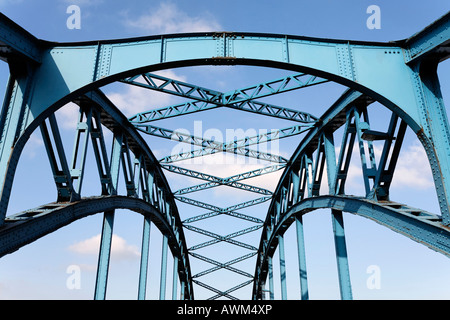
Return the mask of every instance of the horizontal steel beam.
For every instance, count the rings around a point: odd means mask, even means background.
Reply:
[[[30,61],[40,63],[42,58],[42,42],[34,36],[11,20],[2,13],[0,13],[0,59],[7,61],[14,62],[14,60],[21,60],[24,58]]]
[[[190,223],[222,214],[230,215],[231,216],[252,222],[259,223],[263,220],[236,212],[234,210],[242,209],[248,207],[262,203],[267,201],[271,199],[271,197],[262,197],[225,208],[222,208],[209,204],[196,200],[184,197],[176,196],[175,198],[180,201],[188,204],[212,211],[204,214],[189,218],[183,221],[183,224]]]
[[[405,40],[402,44],[405,48],[405,58],[407,63],[411,63],[422,60],[423,58],[434,59],[438,61],[442,61],[446,59],[450,56],[450,13],[448,13],[421,31],[415,34],[411,37]]]

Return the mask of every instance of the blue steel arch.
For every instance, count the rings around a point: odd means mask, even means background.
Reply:
[[[100,176],[101,195],[81,198],[81,186],[76,190],[73,182],[68,179],[73,173],[63,171],[67,165],[55,119],[50,116],[40,124],[46,146],[58,191],[58,198],[56,202],[7,216],[1,229],[1,241],[0,256],[11,253],[32,242],[75,221],[100,212],[105,212],[102,243],[111,242],[115,209],[126,209],[142,214],[144,218],[144,225],[138,298],[145,299],[146,289],[147,268],[141,264],[148,264],[148,240],[151,222],[159,229],[164,238],[164,246],[168,247],[176,261],[174,265],[181,284],[181,298],[190,300],[194,298],[192,278],[183,227],[170,187],[154,155],[142,137],[123,115],[101,91],[92,91],[72,101],[87,113],[97,113],[89,120],[85,119],[86,128],[94,125],[88,122],[98,121],[96,128],[87,130],[86,137],[99,140],[95,145]],[[110,253],[107,243],[105,248],[101,247],[99,261],[95,298],[104,299],[106,295],[106,285]],[[100,124],[113,133],[114,146],[111,151],[111,164],[107,158],[102,131]],[[121,170],[119,162],[123,163],[122,170],[125,176],[127,196],[117,195],[117,180]],[[134,164],[125,165],[130,156],[130,152],[135,155]],[[61,172],[54,171],[59,157]],[[55,141],[55,146],[50,146],[50,134]],[[46,120],[49,120],[50,132],[47,128]],[[82,149],[80,141],[75,149]],[[84,127],[80,121],[77,127]],[[57,182],[63,183],[63,188]]]
[[[168,235],[168,244],[172,252],[174,257],[179,257],[184,256],[183,247],[179,245],[177,238],[180,237],[174,233],[173,229],[162,213],[151,204],[144,200],[137,198],[122,196],[118,195],[114,196],[106,196],[89,197],[73,202],[56,202],[47,204],[6,217],[7,225],[2,231],[1,236],[0,256],[4,256],[17,250],[24,246],[75,221],[89,216],[107,211],[118,209],[124,209],[136,212],[150,218],[162,233]],[[179,273],[185,278],[190,278],[190,266],[180,267]],[[186,297],[194,298],[191,291],[186,287]]]
[[[359,197],[343,196],[333,196],[329,195],[305,199],[299,202],[287,212],[282,215],[276,225],[271,225],[273,231],[268,232],[267,227],[263,230],[255,272],[255,279],[253,287],[252,300],[267,300],[265,292],[269,292],[272,297],[274,293],[274,288],[266,288],[267,281],[273,281],[271,270],[273,268],[271,260],[279,246],[287,229],[297,224],[297,233],[304,233],[298,230],[300,225],[302,230],[302,216],[306,213],[321,209],[330,209],[341,213],[345,212],[354,214],[371,220],[383,226],[401,234],[439,253],[450,256],[447,244],[450,240],[450,234],[448,229],[442,226],[440,216],[402,204],[387,201],[383,203]],[[346,275],[339,275],[340,290],[342,299],[352,299],[352,294],[350,280]],[[301,298],[305,300],[309,299],[306,267],[300,266]],[[305,259],[304,252],[299,254],[299,259]],[[338,268],[348,269],[348,266],[340,266],[338,261]],[[286,292],[282,293],[282,299],[287,299]],[[422,215],[422,220],[417,219],[417,214]],[[342,215],[340,221],[335,223],[343,224]],[[342,255],[341,259],[346,259],[346,255]],[[344,273],[349,270],[337,270]],[[301,264],[306,263],[301,260]],[[281,271],[283,275],[286,271]]]
[[[2,39],[18,56],[21,63],[25,62],[26,68],[19,68],[17,63],[6,54],[3,58],[10,61],[12,75],[1,121],[2,134],[0,163],[2,184],[1,213],[4,218],[15,168],[22,149],[31,132],[61,106],[92,90],[125,77],[168,68],[211,64],[266,66],[308,73],[334,81],[364,93],[383,104],[406,122],[418,136],[425,148],[431,165],[439,197],[443,225],[449,225],[450,182],[446,178],[450,173],[449,152],[446,147],[449,141],[448,122],[443,105],[435,70],[438,63],[447,58],[446,47],[449,37],[448,32],[449,14],[412,38],[403,41],[384,43],[321,39],[294,36],[247,33],[211,33],[156,36],[121,40],[60,44],[42,41],[25,32],[14,33],[8,37],[20,37],[27,40],[18,45],[8,39]],[[429,121],[430,116],[441,118],[442,122]],[[50,78],[54,81],[51,88],[44,80]],[[4,15],[2,23],[11,24]],[[8,130],[9,126],[16,130]]]
[[[352,294],[348,266],[342,212],[348,212],[371,220],[446,256],[450,256],[450,228],[442,222],[444,217],[389,200],[389,187],[407,125],[405,121],[397,125],[399,117],[394,111],[387,132],[371,131],[369,126],[365,127],[356,119],[349,116],[354,109],[362,112],[375,101],[359,92],[349,89],[324,113],[314,128],[308,132],[295,151],[281,177],[273,196],[261,235],[255,271],[255,277],[252,299],[264,299],[266,290],[273,296],[273,288],[265,289],[268,276],[271,288],[272,258],[276,250],[280,250],[280,265],[284,264],[284,251],[283,236],[287,229],[295,222],[297,234],[302,299],[308,299],[308,291],[306,271],[306,263],[302,216],[307,213],[319,209],[331,209],[333,223],[341,293],[342,299],[352,299]],[[353,141],[361,143],[365,140],[371,142],[379,138],[386,141],[380,161],[371,169],[376,172],[369,172],[362,160],[361,173],[366,183],[372,177],[373,183],[362,196],[346,195],[344,186],[353,144],[347,137],[353,133]],[[335,155],[334,132],[345,126],[339,157]],[[286,298],[286,283],[282,279],[282,299]],[[328,185],[324,195],[319,190],[326,181]],[[360,156],[365,156],[363,149],[360,144]],[[390,144],[396,139],[397,146]],[[366,117],[364,124],[369,125]],[[369,145],[369,152],[374,149]],[[392,152],[391,160],[387,157]]]
[[[408,40],[388,43],[378,43],[321,39],[294,36],[247,33],[211,33],[156,36],[120,40],[62,44],[47,42],[34,39],[34,47],[40,51],[39,58],[34,58],[39,64],[33,74],[33,85],[26,97],[30,97],[27,110],[15,119],[21,118],[21,136],[11,154],[3,154],[0,162],[1,168],[9,168],[19,156],[22,137],[26,139],[43,118],[71,100],[82,94],[127,76],[145,72],[177,67],[210,64],[243,64],[268,66],[310,73],[345,85],[373,97],[392,110],[399,114],[420,137],[432,164],[436,187],[444,196],[439,199],[445,223],[448,223],[449,182],[444,178],[450,171],[445,141],[449,141],[449,134],[445,127],[447,122],[436,80],[436,73],[426,74],[420,73],[421,62],[435,53],[445,41],[448,32],[444,27],[449,18],[447,14],[434,25],[439,41],[429,50],[429,29]],[[426,121],[429,112],[445,120],[439,123]],[[2,191],[2,205],[8,201],[8,185]],[[4,144],[11,145],[15,138],[11,136],[4,139]],[[45,82],[48,78],[54,79],[50,89]],[[3,172],[2,177],[11,177],[12,171]],[[426,49],[416,49],[426,42]],[[5,145],[4,152],[10,153]],[[27,79],[22,79],[23,87]],[[439,52],[438,60],[443,59]]]

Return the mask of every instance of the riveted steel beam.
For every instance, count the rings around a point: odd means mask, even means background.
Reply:
[[[441,61],[447,59],[450,55],[450,31],[449,27],[450,23],[450,13],[447,13],[424,29],[406,40],[402,41],[402,46],[405,46],[405,61],[410,64],[415,63],[423,59],[431,59]]]
[[[43,45],[40,40],[5,16],[3,13],[0,13],[0,59],[10,62],[17,63],[24,59],[38,63],[41,63]]]

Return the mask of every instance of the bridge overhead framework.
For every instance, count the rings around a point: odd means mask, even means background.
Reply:
[[[10,75],[0,119],[0,255],[4,256],[79,219],[99,213],[104,214],[94,298],[105,300],[116,210],[125,209],[142,214],[142,241],[137,299],[147,298],[148,270],[152,257],[149,247],[151,225],[155,226],[162,236],[159,288],[159,299],[166,299],[170,282],[172,299],[195,299],[197,290],[209,293],[209,299],[237,299],[235,293],[244,288],[251,288],[250,300],[274,299],[277,289],[282,300],[288,298],[284,233],[291,227],[295,228],[301,298],[309,299],[303,216],[309,212],[326,208],[331,214],[340,295],[342,299],[353,299],[343,215],[343,211],[369,219],[446,256],[450,256],[450,131],[437,73],[438,65],[450,56],[450,13],[408,39],[386,43],[312,38],[280,34],[221,32],[160,35],[136,38],[67,43],[57,43],[38,39],[0,13],[0,58],[9,65]],[[391,200],[390,190],[407,130],[414,132],[426,153],[432,174],[440,211],[433,213]],[[35,131],[41,134],[55,188],[55,201],[20,212],[7,212],[19,160],[26,143]],[[228,140],[193,134],[184,130],[167,128],[158,123],[183,117],[187,123],[197,115],[224,110],[290,124],[276,129],[234,135]],[[176,68],[199,66],[251,66],[283,71],[282,76],[225,92],[175,79],[160,71]],[[112,84],[178,97],[179,104],[155,108],[149,100],[149,110],[127,117],[101,89]],[[325,86],[333,82],[347,89],[321,116],[274,103],[279,95]],[[222,176],[207,172],[202,159],[218,154],[254,163],[251,169]],[[78,110],[73,141],[67,142],[62,136],[57,111],[71,102]],[[240,191],[246,199],[224,193],[224,204],[213,203],[201,193],[211,189]],[[362,182],[358,195],[349,194],[346,183],[355,162]],[[292,154],[287,156],[264,146],[290,139],[294,141]],[[175,148],[158,160],[153,152],[152,144],[155,139]],[[388,116],[379,128],[372,125],[374,105],[381,106]],[[274,190],[251,183],[276,174],[279,180]],[[86,191],[86,175],[91,169],[95,172],[96,190],[94,194]],[[266,204],[264,215],[243,213],[248,209]],[[233,230],[225,233],[220,228],[224,217],[232,221]],[[188,184],[176,190],[169,177],[179,177]],[[227,245],[235,255],[228,258],[221,254],[222,245]],[[173,267],[172,281],[167,274],[169,253]],[[279,271],[279,284],[274,284],[274,267]],[[252,270],[241,267],[243,262],[252,264]],[[94,161],[88,161],[88,152],[93,154]],[[233,275],[233,280],[226,281],[226,275]],[[280,261],[274,263],[275,251]],[[186,216],[183,210],[195,213]]]

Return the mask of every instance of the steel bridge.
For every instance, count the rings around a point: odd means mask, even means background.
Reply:
[[[152,262],[149,251],[150,228],[153,223],[162,235],[160,298],[165,300],[167,280],[167,260],[169,252],[173,257],[172,299],[193,300],[196,287],[211,291],[211,299],[225,298],[236,299],[233,292],[246,286],[253,286],[251,300],[274,299],[273,256],[278,250],[281,298],[287,299],[284,233],[292,226],[296,228],[301,298],[309,299],[303,221],[304,214],[319,209],[330,209],[334,235],[339,286],[342,299],[353,299],[343,220],[343,211],[367,218],[446,256],[450,255],[450,131],[437,73],[438,64],[450,56],[450,14],[446,14],[428,27],[407,39],[385,43],[311,38],[291,35],[226,32],[157,35],[139,38],[68,43],[56,43],[38,39],[5,16],[0,14],[0,58],[9,65],[10,75],[0,119],[0,255],[4,256],[79,219],[98,213],[104,214],[94,298],[105,300],[115,214],[119,208],[134,211],[143,215],[143,226],[138,299],[146,298],[148,265]],[[251,113],[289,122],[291,126],[229,141],[218,141],[155,125],[156,121],[171,118],[189,115],[219,108]],[[408,128],[415,133],[427,155],[441,212],[433,213],[396,202],[389,195],[405,133]],[[55,201],[19,213],[8,213],[8,206],[19,160],[26,143],[35,130],[41,133],[55,185]],[[225,92],[203,87],[163,76],[156,71],[205,65],[268,67],[290,72],[288,76]],[[330,81],[349,88],[321,115],[313,115],[296,109],[264,102],[262,98],[323,84]],[[175,105],[153,108],[128,118],[121,111],[101,89],[112,82],[175,96],[184,101]],[[264,166],[225,177],[185,168],[182,162],[217,153],[256,159]],[[192,193],[218,187],[232,188],[255,195],[251,200],[222,207],[190,197]],[[72,153],[68,155],[55,112],[69,103],[75,103],[79,110]],[[145,139],[150,136],[186,145],[187,149],[157,159]],[[289,159],[258,147],[262,144],[296,135],[298,146]],[[238,247],[246,252],[228,261],[202,254],[200,249],[223,243]],[[225,216],[232,218],[237,231],[225,235],[199,226],[200,221]],[[359,158],[359,174],[364,183],[358,196],[345,193],[351,158]],[[221,270],[245,279],[223,291],[203,278]],[[369,117],[370,106],[377,101],[389,114],[382,131],[371,128]],[[243,181],[275,172],[281,174],[276,190],[269,190]],[[83,193],[83,183],[89,164],[97,171],[98,193],[93,195]],[[168,173],[199,180],[199,183],[173,191],[166,177]],[[242,213],[241,209],[269,203],[265,218]],[[178,208],[182,205],[207,210],[182,220]],[[186,232],[207,237],[207,241],[191,245]],[[258,234],[259,242],[252,243],[236,240],[249,233]],[[243,270],[235,266],[245,260],[254,262],[254,270]],[[193,270],[190,260],[199,260],[210,266],[205,269]],[[88,149],[95,155],[95,164],[86,161]],[[381,154],[375,155],[374,143],[381,143]],[[106,134],[112,134],[112,146],[107,145]]]

